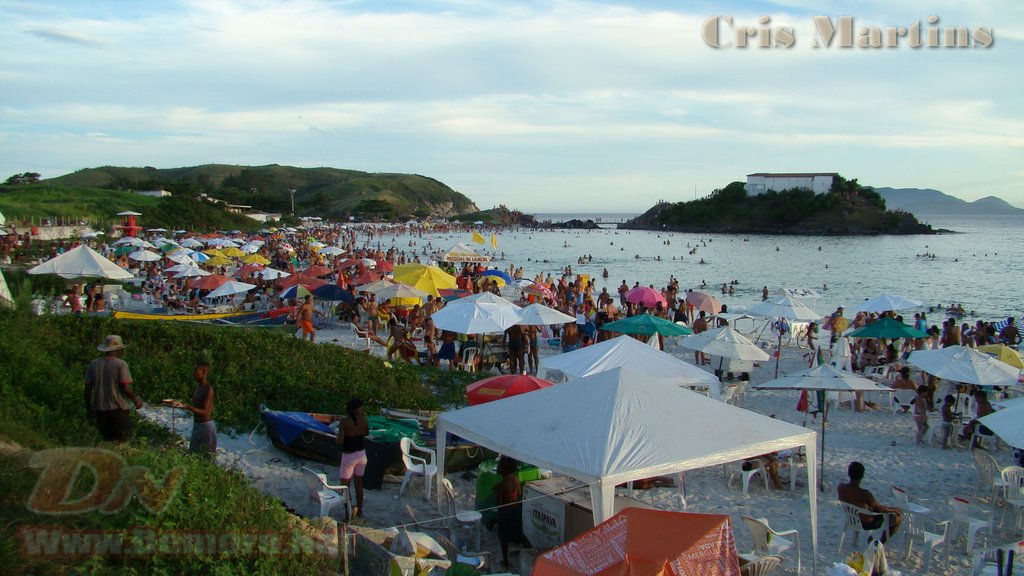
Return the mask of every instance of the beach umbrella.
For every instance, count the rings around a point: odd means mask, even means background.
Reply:
[[[783,318],[795,321],[817,321],[823,316],[800,301],[787,295],[767,299],[747,309],[747,314],[768,318]]]
[[[304,275],[310,277],[320,277],[327,276],[334,273],[334,270],[321,265],[314,265],[300,272]]]
[[[218,248],[210,248],[212,249],[203,250],[202,253],[206,254],[212,258],[215,257],[226,257],[222,250]]]
[[[187,265],[184,269],[176,273],[172,278],[178,279],[211,275],[211,273],[193,265]]]
[[[765,390],[783,390],[857,392],[890,391],[889,390],[862,376],[849,372],[839,370],[827,364],[823,364],[818,366],[766,382],[752,385],[754,389]],[[825,429],[828,413],[828,402],[822,408],[821,431],[821,456],[820,460],[821,470],[819,474],[819,490],[824,491],[823,475],[825,448]]]
[[[520,324],[525,325],[544,325],[563,324],[571,322],[575,322],[575,317],[538,303],[534,303],[527,306],[520,310],[521,319]]]
[[[945,348],[932,350],[918,350],[911,353],[908,362],[926,372],[940,378],[957,382],[982,386],[1012,386],[1018,383],[1020,370],[983,353],[967,347],[959,346],[950,346]]]
[[[200,242],[193,238],[187,238],[181,242],[181,246],[187,248],[198,248],[204,245]]]
[[[275,280],[287,277],[292,275],[290,273],[272,268],[265,268],[257,274],[261,278],[265,280]]]
[[[128,257],[134,260],[142,262],[150,262],[162,260],[162,255],[143,249],[134,251],[127,255]]]
[[[604,324],[600,329],[627,334],[637,334],[649,336],[655,334],[659,334],[663,336],[681,336],[693,334],[692,329],[650,314],[639,314],[613,322]]]
[[[206,266],[217,267],[229,266],[234,262],[230,259],[225,256],[216,256],[218,257],[213,257],[201,263]]]
[[[482,272],[480,276],[490,277],[494,277],[499,278],[503,281],[505,285],[510,284],[513,282],[512,278],[505,272],[497,269],[489,269]]]
[[[394,269],[394,265],[390,262],[382,260],[377,262],[374,268],[377,272],[384,273],[391,273]]]
[[[373,291],[378,298],[387,299],[406,299],[406,298],[423,300],[430,294],[425,291],[421,290],[409,285],[401,283],[389,283],[387,286],[381,287]]]
[[[350,268],[361,264],[361,260],[356,259],[348,258],[339,263],[338,266],[340,268]]]
[[[377,261],[371,258],[363,258],[360,262],[364,265],[371,268],[376,266],[377,265]]]
[[[261,245],[254,242],[250,242],[240,246],[239,250],[243,251],[246,254],[253,254],[259,251]]]
[[[552,290],[549,287],[542,284],[531,281],[529,281],[529,284],[522,288],[522,291],[528,294],[532,294],[543,298],[547,298],[553,301],[556,300],[556,296]]]
[[[256,288],[256,285],[234,281],[229,281],[222,284],[208,294],[207,293],[206,299],[212,299],[225,296],[231,296],[236,294],[243,293]]]
[[[176,243],[168,240],[164,240],[159,249],[162,252],[166,253],[170,253],[178,250],[182,250],[182,247]]]
[[[165,255],[166,258],[178,264],[195,264],[195,261],[185,252],[181,251],[177,251]]]
[[[1019,352],[1008,346],[1001,344],[995,344],[991,345],[985,345],[977,347],[976,350],[986,354],[1009,365],[1019,369],[1024,369],[1024,363]]]
[[[446,302],[457,300],[472,295],[471,290],[459,289],[439,289],[439,298]]]
[[[368,292],[372,294],[376,294],[376,292],[392,285],[394,283],[387,280],[378,280],[367,284],[359,285],[355,288],[359,292]]]
[[[484,286],[488,282],[492,282],[500,288],[506,286],[507,284],[505,280],[499,276],[487,275],[479,275],[476,280],[476,284],[479,286]]]
[[[258,254],[251,254],[242,258],[242,262],[246,264],[253,264],[265,266],[271,264],[270,260]]]
[[[627,301],[650,308],[655,308],[658,303],[661,303],[664,307],[667,303],[663,295],[658,291],[648,287],[639,286],[629,290],[626,294]]]
[[[866,338],[884,338],[888,339],[905,338],[927,338],[929,335],[899,321],[888,317],[883,317],[870,324],[865,325],[846,334],[847,337]]]
[[[703,292],[693,291],[687,291],[685,298],[685,302],[693,306],[696,311],[703,311],[709,314],[715,314],[721,311],[722,305],[720,301],[714,297]]]
[[[192,283],[191,287],[203,290],[213,290],[228,282],[233,282],[232,278],[218,274],[210,274],[210,275],[202,277]]]
[[[288,299],[294,299],[303,298],[306,296],[312,296],[312,291],[305,286],[300,284],[295,284],[283,291],[280,295],[281,298]]]
[[[237,270],[232,276],[238,277],[242,277],[250,274],[254,274],[260,272],[265,268],[259,264],[246,264]]]
[[[138,246],[131,244],[126,244],[113,249],[113,255],[118,256],[130,254],[140,249]]]
[[[199,263],[203,263],[211,259],[211,256],[199,251],[192,251],[189,255],[193,260]]]
[[[28,270],[29,275],[54,274],[66,279],[89,278],[101,278],[115,280],[124,280],[134,278],[131,273],[118,266],[96,251],[83,244]]]
[[[762,361],[769,360],[769,355],[759,347],[730,326],[724,326],[689,336],[680,341],[680,346],[687,349],[725,358],[754,361]]]
[[[132,236],[126,236],[119,239],[112,244],[118,246],[123,246],[127,245],[134,246],[141,244],[142,240],[143,239]]]
[[[323,248],[319,252],[320,254],[328,256],[336,256],[345,253],[345,250],[339,247],[335,246],[328,246]]]
[[[534,376],[523,374],[510,374],[485,378],[466,386],[466,396],[469,405],[477,405],[553,386],[552,382]]]
[[[873,298],[868,299],[856,305],[851,308],[852,312],[874,312],[897,311],[907,309],[920,307],[922,302],[899,295],[882,294]]]
[[[487,292],[461,299],[450,303],[432,316],[435,326],[440,329],[465,334],[476,334],[504,332],[509,327],[518,323],[522,320],[519,310],[514,304],[505,299]]]
[[[439,294],[438,290],[446,288],[458,288],[455,277],[436,266],[430,266],[414,263],[398,265],[394,269],[393,278],[398,282],[404,283],[415,287],[437,297]]]
[[[985,426],[1001,438],[1009,445],[1015,448],[1024,447],[1024,406],[1017,405],[1012,407],[1006,407],[983,417],[978,420],[979,424]]]
[[[326,284],[313,290],[313,295],[318,298],[330,301],[343,301],[349,303],[354,303],[355,299],[349,291],[338,285],[334,284]]]
[[[328,284],[327,281],[317,278],[311,277],[301,274],[295,274],[278,281],[278,287],[285,288],[300,284],[304,286],[311,291],[321,286]]]
[[[237,247],[231,246],[222,250],[223,255],[232,258],[240,258],[244,257],[248,254],[242,250]]]

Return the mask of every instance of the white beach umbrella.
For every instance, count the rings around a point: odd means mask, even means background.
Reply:
[[[255,285],[242,282],[230,281],[223,284],[209,293],[206,297],[206,299],[211,299],[224,296],[229,296],[241,293],[247,292],[257,287]]]
[[[335,246],[328,246],[320,249],[320,254],[330,256],[334,256],[344,254],[345,250],[339,247]]]
[[[747,309],[748,314],[769,318],[783,318],[796,321],[817,321],[823,316],[800,301],[787,295],[770,298]]]
[[[274,280],[290,276],[291,274],[287,272],[268,267],[263,269],[255,274],[265,280]]]
[[[164,257],[178,264],[195,264],[195,261],[189,256],[187,251],[175,250],[165,255]]]
[[[394,283],[376,290],[375,294],[379,298],[387,299],[394,298],[418,298],[422,300],[431,294],[409,285],[400,283]]]
[[[130,236],[126,236],[119,239],[112,244],[116,246],[131,245],[138,245],[143,241],[139,238]]]
[[[203,243],[193,238],[187,238],[180,243],[183,247],[195,249],[196,248],[200,248],[204,246]]]
[[[150,251],[143,249],[129,253],[127,258],[142,262],[152,262],[161,260],[163,257],[160,255]]]
[[[177,279],[193,277],[207,276],[211,274],[211,273],[200,268],[195,266],[188,266],[187,268],[175,274],[173,278]]]
[[[253,243],[246,243],[239,247],[239,249],[248,254],[252,254],[258,252],[261,246]]]
[[[979,424],[984,425],[1001,438],[1009,445],[1016,448],[1024,448],[1024,406],[1019,405],[1005,408],[983,417],[978,420]]]
[[[67,279],[84,278],[102,278],[116,280],[126,280],[134,277],[131,273],[118,266],[94,250],[83,244],[28,270],[30,275],[55,274]]]
[[[386,280],[380,280],[355,287],[358,292],[368,292],[374,294],[394,284],[393,282]]]
[[[568,315],[556,310],[538,303],[533,303],[520,310],[521,319],[520,324],[525,325],[544,325],[563,324],[571,322],[575,322],[575,317]]]
[[[1020,374],[1019,370],[988,355],[967,347],[959,346],[951,346],[934,350],[918,350],[911,353],[908,362],[926,372],[940,378],[952,381],[983,386],[1012,386],[1017,384]]]
[[[451,302],[432,316],[435,326],[441,329],[466,334],[474,334],[503,332],[509,327],[518,323],[522,320],[519,309],[510,301],[490,293],[483,293]]]
[[[913,308],[920,307],[922,302],[899,295],[882,294],[859,303],[851,308],[853,313],[862,312],[875,312],[896,311]]]
[[[710,330],[683,338],[679,343],[681,347],[711,355],[727,358],[755,361],[764,361],[769,360],[769,355],[763,350],[744,336],[737,332],[730,326],[726,326]]]

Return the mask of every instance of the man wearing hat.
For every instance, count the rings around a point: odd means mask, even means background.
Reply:
[[[84,396],[88,418],[95,417],[98,429],[104,440],[121,442],[129,440],[131,434],[131,423],[129,417],[129,400],[138,409],[144,405],[132,390],[132,378],[127,363],[120,357],[125,346],[119,335],[108,335],[97,349],[105,354],[92,361],[85,372],[85,387]]]

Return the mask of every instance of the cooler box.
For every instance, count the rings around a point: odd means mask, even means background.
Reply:
[[[500,482],[501,477],[497,472],[497,459],[483,461],[478,467],[478,474],[476,486],[476,498],[475,509],[480,510],[487,508],[492,508],[498,504],[493,488]],[[540,479],[541,475],[540,469],[535,466],[520,462],[517,477],[521,484]],[[496,510],[482,510],[483,524],[489,531],[497,521]]]

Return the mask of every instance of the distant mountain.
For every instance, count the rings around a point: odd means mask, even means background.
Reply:
[[[981,215],[1024,214],[1024,209],[1013,206],[998,197],[990,196],[969,202],[933,189],[905,188],[895,188],[883,187],[874,189],[885,201],[888,209],[906,211],[916,215]]]
[[[436,179],[415,174],[373,173],[327,167],[303,168],[276,165],[248,166],[210,164],[200,166],[164,169],[149,167],[119,167],[109,166],[85,169],[43,181],[49,184],[119,190],[152,190],[161,188],[177,195],[196,196],[203,193],[232,204],[245,205],[268,212],[291,212],[293,199],[296,215],[331,217],[351,216],[394,218],[409,216],[452,216],[474,212],[479,209],[470,199]]]

